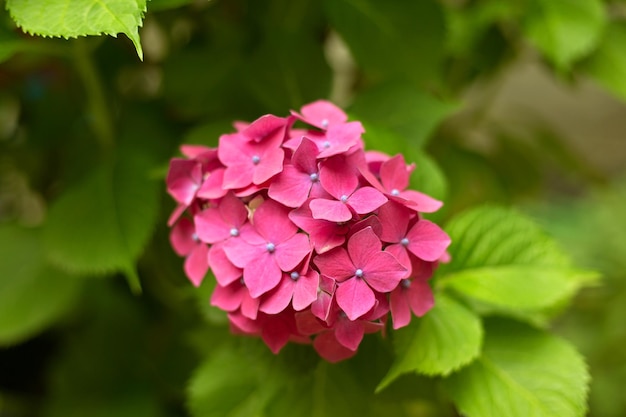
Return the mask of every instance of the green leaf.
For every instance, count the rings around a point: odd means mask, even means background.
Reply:
[[[584,415],[586,410],[586,397],[590,378],[584,360],[569,343],[547,333],[516,322],[504,320],[494,320],[486,323],[486,335],[483,353],[473,364],[444,380],[445,387],[461,413],[469,417],[563,417],[579,417]]]
[[[456,104],[440,100],[408,84],[399,82],[381,84],[361,93],[356,98],[349,111],[359,120],[363,120],[377,126],[383,126],[387,129],[401,136],[408,146],[422,148],[438,125],[457,108]]]
[[[586,72],[605,88],[623,100],[626,100],[626,77],[623,76],[626,72],[626,52],[624,48],[626,44],[626,24],[621,22],[614,23],[609,27],[605,36],[599,47],[586,63],[583,68]]]
[[[569,298],[581,287],[597,277],[595,273],[574,269],[569,265],[569,261],[553,240],[543,233],[532,220],[512,210],[496,207],[484,206],[464,213],[452,220],[446,229],[452,240],[450,250],[452,261],[438,270],[439,286],[452,288],[462,294],[490,304],[515,310],[519,309],[536,310],[550,307]]]
[[[415,82],[419,85],[438,77],[441,60],[443,55],[445,34],[445,25],[441,6],[435,2],[430,0],[407,2],[400,0],[377,1],[373,0],[326,0],[325,5],[328,16],[333,27],[346,42],[355,59],[365,73],[370,75],[375,79],[398,76]]]
[[[142,24],[143,16],[146,10],[146,0],[6,0],[6,6],[17,25],[29,34],[54,37],[73,38],[81,36],[107,34],[115,37],[119,33],[125,33],[133,43],[141,60],[144,59],[139,37],[138,29]]]
[[[377,391],[382,390],[401,375],[410,372],[416,372],[428,375],[445,375],[469,363],[479,355],[483,336],[483,331],[480,318],[461,304],[444,295],[439,295],[434,308],[422,318],[414,319],[410,325],[405,328],[400,329],[394,333],[394,345],[396,353],[396,358],[389,371],[377,387]]]
[[[121,154],[115,161],[104,163],[96,167],[79,183],[69,188],[52,204],[44,231],[44,240],[49,257],[57,264],[72,272],[82,274],[102,274],[114,272],[125,272],[133,278],[135,261],[142,251],[151,233],[156,218],[158,206],[158,183],[149,178],[149,173],[152,166],[145,152],[129,151]]]
[[[234,348],[231,344],[221,347],[210,355],[208,359],[196,370],[188,388],[189,408],[193,416],[202,417],[235,417],[258,416],[269,401],[287,381],[279,375],[280,371],[277,367],[269,367],[271,352],[259,342],[243,344],[238,348]]]
[[[592,282],[598,278],[598,273],[565,267],[525,265],[505,265],[480,268],[474,268],[450,274],[440,280],[440,284],[482,301],[513,309],[523,309],[527,310],[548,308],[567,298],[572,297],[582,284]]]
[[[603,3],[598,0],[532,0],[525,24],[526,35],[535,46],[558,68],[562,70],[568,69],[573,62],[589,53],[598,44],[606,23],[606,18]]]
[[[54,268],[46,263],[41,243],[40,235],[37,230],[22,229],[14,226],[5,225],[0,228],[0,251],[2,258],[0,265],[0,346],[10,344],[18,343],[46,328],[70,309],[77,297],[81,288],[81,281]]]

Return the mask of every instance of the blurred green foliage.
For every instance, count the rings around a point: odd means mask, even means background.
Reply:
[[[560,315],[553,329],[573,342],[587,359],[592,375],[589,416],[618,417],[625,415],[626,335],[625,235],[626,99],[626,3],[618,0],[443,0],[439,1],[311,0],[160,0],[142,1],[110,0],[110,11],[85,20],[69,19],[52,28],[58,6],[78,4],[75,0],[44,0],[38,2],[0,1],[0,84],[0,415],[22,416],[341,415],[471,416],[508,415],[583,415],[587,376],[582,358],[549,330],[548,318]],[[334,366],[319,361],[308,346],[289,346],[276,357],[257,341],[230,337],[223,313],[209,306],[210,282],[195,290],[183,277],[182,262],[170,249],[166,221],[174,205],[163,189],[167,163],[182,142],[215,145],[220,134],[229,131],[233,120],[251,120],[265,113],[283,114],[319,98],[330,98],[366,125],[367,148],[402,154],[417,165],[411,185],[445,201],[444,210],[429,217],[444,222],[465,252],[439,273],[436,285],[451,292],[438,298],[441,308],[388,339],[367,338],[355,359]],[[460,212],[484,202],[514,205],[541,223],[560,243],[561,251],[523,215],[504,227],[501,208]],[[471,269],[487,268],[511,275],[498,295],[477,286]],[[561,259],[564,251],[578,267],[601,271],[602,282],[581,292],[565,311],[569,298],[589,277]],[[533,374],[560,371],[551,383],[569,394],[556,397],[534,384]],[[77,29],[68,36],[124,33],[132,39],[88,36],[70,40],[29,36],[24,31],[61,37],[64,24]],[[438,343],[467,345],[466,356],[438,355]],[[489,398],[514,398],[516,389],[528,390],[527,402],[486,404]],[[545,280],[568,284],[526,294],[519,284],[545,285]],[[523,282],[523,276],[539,265],[552,268]],[[532,408],[541,403],[556,404],[551,412]],[[530,369],[511,366],[532,357]],[[445,274],[465,279],[447,283]],[[465,388],[487,386],[477,394]],[[508,385],[497,377],[511,375]]]

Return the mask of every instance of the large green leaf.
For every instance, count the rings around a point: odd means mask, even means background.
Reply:
[[[473,364],[443,381],[446,388],[459,410],[468,417],[563,417],[579,417],[585,415],[589,375],[583,359],[569,343],[547,333],[516,322],[503,320],[493,320],[486,323],[486,335],[483,353]]]
[[[550,307],[568,298],[583,285],[596,278],[596,274],[572,268],[567,258],[551,239],[530,219],[512,210],[495,207],[485,206],[465,212],[454,219],[446,228],[453,242],[450,248],[453,260],[438,271],[439,285],[451,288],[469,297],[498,306],[513,309],[539,310]]]
[[[533,44],[557,67],[561,69],[567,69],[574,61],[583,57],[593,49],[599,41],[606,22],[604,6],[600,0],[532,0],[525,24],[525,30],[526,34]]]
[[[590,75],[604,87],[621,99],[626,101],[626,77],[623,76],[626,72],[626,51],[624,47],[626,44],[626,24],[621,23],[614,23],[609,27],[605,36],[596,51],[585,64],[584,69]]]
[[[376,79],[392,76],[399,76],[422,84],[438,76],[438,71],[444,48],[445,26],[441,6],[433,1],[427,0],[408,2],[400,0],[377,1],[373,0],[327,0],[325,4],[328,16],[334,29],[338,32],[348,45],[355,59],[362,69]]]
[[[444,295],[439,295],[434,308],[422,318],[414,319],[410,325],[394,333],[394,344],[397,356],[395,361],[387,374],[378,386],[377,390],[383,389],[401,375],[410,372],[417,372],[428,375],[445,375],[469,363],[479,355],[483,336],[483,331],[480,318],[461,304]]]
[[[72,272],[86,274],[101,274],[121,271],[133,275],[135,260],[141,253],[151,233],[157,215],[159,183],[148,177],[152,166],[146,153],[128,151],[121,154],[114,162],[110,161],[94,168],[81,182],[69,188],[52,204],[44,232],[44,237],[47,251],[50,257],[55,263]]]
[[[15,226],[3,225],[0,229],[0,251],[2,258],[0,265],[0,346],[20,342],[33,335],[52,323],[71,308],[79,293],[81,281],[54,268],[46,263],[41,243],[40,235],[37,230],[22,229]]]
[[[6,6],[14,20],[25,32],[36,35],[55,37],[73,38],[81,36],[105,34],[115,36],[119,33],[125,33],[133,43],[140,58],[144,59],[139,37],[138,29],[142,24],[143,16],[146,10],[146,0],[6,0]]]

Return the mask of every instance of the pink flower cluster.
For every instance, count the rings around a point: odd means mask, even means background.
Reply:
[[[360,122],[348,122],[345,112],[326,101],[316,101],[285,118],[267,114],[249,124],[235,123],[236,133],[221,135],[217,149],[183,144],[181,148],[185,158],[172,158],[167,179],[167,190],[179,205],[170,218],[172,246],[178,254],[185,257],[184,270],[191,282],[199,287],[210,267],[217,281],[210,304],[226,311],[234,332],[261,336],[275,354],[289,341],[311,343],[321,356],[332,363],[354,355],[365,334],[383,330],[389,314],[395,329],[408,325],[413,313],[422,317],[433,305],[432,292],[427,282],[438,262],[445,259],[450,239],[440,228],[419,214],[437,211],[442,203],[420,192],[407,189],[414,165],[407,165],[402,155],[391,156],[378,152],[365,152],[362,138],[363,128]]]

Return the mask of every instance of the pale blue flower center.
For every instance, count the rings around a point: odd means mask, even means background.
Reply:
[[[255,165],[259,164],[260,160],[261,160],[259,156],[257,155],[253,155],[251,159],[253,164]]]
[[[196,242],[199,241],[199,238],[197,234],[195,233],[194,232],[191,236],[192,240]]]
[[[359,278],[362,278],[364,274],[363,270],[359,268],[355,272],[355,276]]]
[[[326,119],[323,119],[321,122],[322,127],[325,129],[328,127],[329,123],[330,122]]]
[[[406,247],[407,246],[408,246],[410,242],[409,243],[409,239],[405,237],[406,238],[403,238],[400,242],[401,245]]]
[[[410,288],[411,285],[411,281],[407,279],[403,279],[401,282],[401,286],[406,289]]]
[[[292,271],[294,272],[291,272],[290,276],[292,280],[296,281],[300,278],[300,274],[296,271]]]
[[[319,176],[318,173],[314,173],[310,174],[310,180],[313,182],[317,182],[319,180]]]
[[[343,194],[340,198],[340,200],[342,203],[346,203],[348,200],[348,196],[344,194],[344,196]]]
[[[322,144],[323,148],[327,149],[331,147],[331,143],[328,141],[324,141]]]
[[[269,253],[273,253],[275,250],[276,249],[275,244],[271,243],[267,243],[266,248]]]
[[[391,190],[391,195],[394,196],[399,196],[400,192],[399,190],[394,188],[394,189]]]
[[[231,228],[229,234],[230,232],[230,236],[235,237],[239,236],[239,230],[236,228]]]

